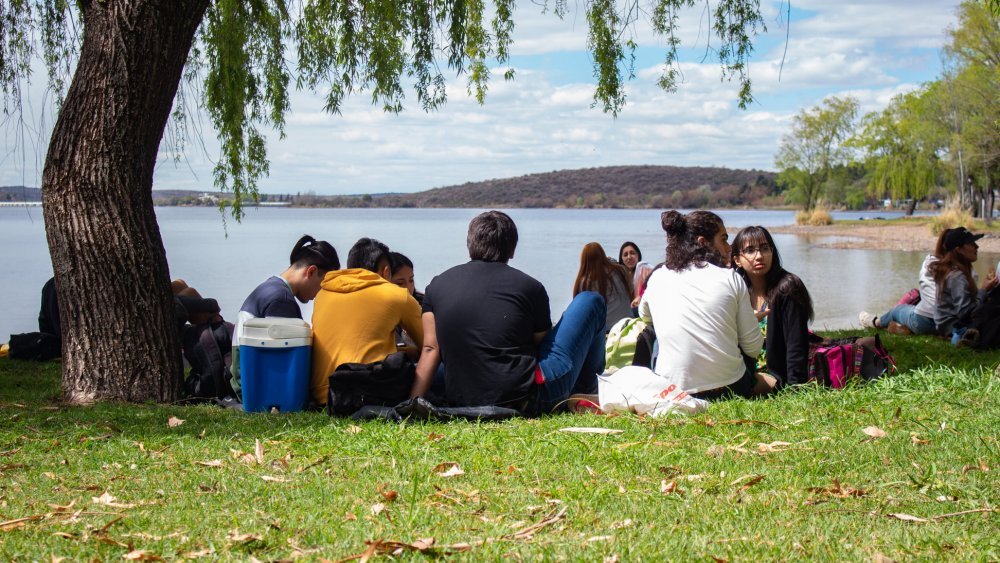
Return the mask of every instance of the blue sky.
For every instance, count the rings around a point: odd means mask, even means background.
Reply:
[[[448,82],[449,102],[443,109],[427,115],[413,103],[400,115],[383,114],[364,93],[348,101],[339,117],[323,113],[321,94],[294,92],[285,139],[269,135],[270,176],[261,182],[261,192],[337,194],[408,192],[467,182],[564,169],[633,164],[651,164],[773,169],[773,156],[794,115],[833,94],[858,96],[864,112],[883,108],[895,94],[909,91],[939,74],[946,27],[954,24],[957,2],[941,0],[794,0],[788,29],[785,2],[762,1],[768,33],[759,37],[750,69],[756,103],[746,110],[737,108],[737,85],[721,81],[718,63],[703,58],[707,28],[701,4],[681,18],[683,80],[676,93],[666,94],[655,86],[665,42],[639,25],[636,76],[628,85],[628,103],[617,119],[591,107],[594,82],[586,44],[585,16],[576,12],[583,4],[568,3],[570,12],[563,20],[541,12],[536,2],[518,2],[511,60],[517,78],[506,83],[498,67],[483,107],[465,95],[464,77]],[[27,135],[6,124],[4,157],[0,161],[0,185],[38,185],[51,118],[38,84],[33,84]],[[202,141],[190,142],[179,164],[173,161],[164,142],[154,178],[154,189],[213,190],[211,170],[219,148],[205,123]]]

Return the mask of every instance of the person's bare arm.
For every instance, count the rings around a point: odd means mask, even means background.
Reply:
[[[435,318],[433,313],[426,312],[422,314],[423,340],[422,352],[416,368],[416,374],[410,397],[416,397],[424,396],[430,388],[435,374],[440,364],[441,358],[436,337]]]

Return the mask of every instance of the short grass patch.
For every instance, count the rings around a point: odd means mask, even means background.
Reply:
[[[936,236],[941,231],[939,215],[919,215],[921,216],[900,217],[878,221],[870,219],[838,219],[832,224],[841,225],[852,225],[869,226],[875,224],[884,224],[918,226],[926,226],[928,234]],[[1000,221],[995,220],[988,224],[983,218],[971,219],[967,221],[960,221],[961,225],[949,223],[942,228],[948,228],[956,226],[964,226],[975,233],[985,233],[1000,234]]]
[[[812,387],[790,390],[766,401],[721,401],[699,416],[644,419],[632,416],[563,415],[500,423],[408,423],[356,422],[315,413],[252,415],[205,406],[101,404],[87,409],[59,404],[59,365],[0,360],[0,557],[7,560],[184,558],[333,560],[402,550],[399,556],[409,560],[448,555],[461,560],[538,559],[600,560],[723,559],[955,559],[998,560],[999,443],[1000,399],[996,371],[1000,353],[957,350],[937,338],[883,336],[901,368],[898,376],[840,391]],[[596,434],[563,432],[566,427],[604,428],[618,433]]]

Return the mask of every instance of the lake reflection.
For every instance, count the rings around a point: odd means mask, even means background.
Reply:
[[[468,260],[464,241],[469,220],[481,210],[449,209],[314,209],[250,208],[242,224],[227,220],[228,235],[218,212],[212,208],[166,208],[156,209],[172,275],[183,279],[206,295],[218,299],[226,319],[233,319],[247,294],[264,279],[285,269],[292,245],[304,233],[333,243],[345,263],[348,249],[362,235],[376,238],[413,259],[418,288],[423,288],[438,272]],[[622,241],[631,240],[639,244],[645,261],[656,263],[664,257],[664,236],[659,223],[660,210],[510,210],[519,230],[520,241],[511,265],[539,279],[549,291],[555,321],[569,302],[582,245],[596,240],[615,258]],[[925,253],[882,250],[831,249],[816,247],[817,238],[786,234],[774,236],[786,268],[802,277],[814,298],[817,329],[857,327],[857,313],[864,308],[878,315],[892,306],[899,296],[916,284],[917,272]],[[0,208],[0,248],[2,300],[0,307],[0,342],[10,333],[36,331],[41,286],[52,273],[40,208]],[[778,226],[794,223],[793,211],[726,211],[719,211],[728,228],[750,225]],[[976,265],[981,277],[996,263],[998,256],[982,253]],[[899,214],[846,212],[833,214],[837,219],[870,216],[893,217]]]

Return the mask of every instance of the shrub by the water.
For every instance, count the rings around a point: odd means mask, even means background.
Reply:
[[[824,205],[818,205],[812,212],[809,219],[809,224],[812,226],[821,226],[830,225],[834,222],[828,208]]]
[[[822,226],[830,225],[834,222],[829,211],[829,207],[823,203],[817,204],[812,210],[804,210],[796,212],[795,220],[797,225]]]
[[[959,226],[969,226],[973,223],[973,218],[966,208],[963,207],[956,197],[949,200],[939,215],[935,216],[931,221],[931,232],[936,236],[945,230]]]

